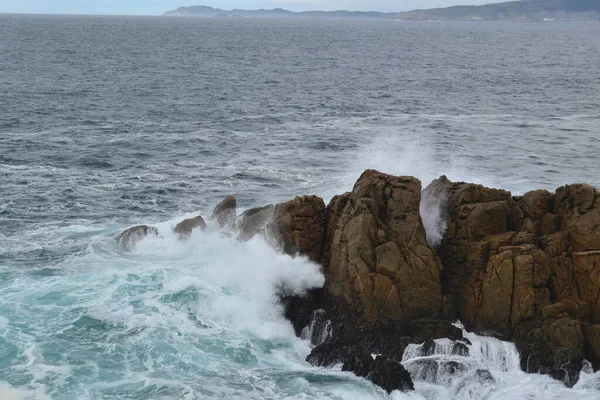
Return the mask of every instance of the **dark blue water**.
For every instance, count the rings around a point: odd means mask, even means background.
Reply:
[[[340,372],[315,369],[302,362],[308,350],[281,317],[275,287],[283,281],[295,282],[298,289],[321,285],[322,277],[314,265],[278,255],[259,239],[242,245],[212,232],[180,244],[169,232],[175,223],[186,215],[208,214],[213,205],[227,195],[235,195],[242,208],[285,200],[295,195],[313,193],[327,198],[350,189],[363,168],[376,168],[389,173],[415,175],[426,183],[441,174],[520,192],[536,188],[554,189],[566,183],[585,182],[600,186],[600,24],[477,24],[368,21],[196,19],[0,15],[0,395],[23,399],[169,399],[224,398],[262,399],[303,398],[361,399],[386,397],[376,387]],[[486,398],[598,398],[596,375],[585,375],[579,387],[570,391],[549,379],[500,368]],[[146,242],[128,255],[115,248],[110,235],[137,222],[157,224],[164,237]],[[418,382],[419,395],[429,399],[470,398],[450,384]]]

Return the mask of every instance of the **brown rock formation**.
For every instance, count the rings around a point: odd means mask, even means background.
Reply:
[[[219,226],[224,227],[233,227],[236,222],[236,215],[237,201],[232,195],[226,198],[213,209],[212,218],[217,220]]]
[[[243,212],[238,220],[239,240],[249,240],[254,236],[260,234],[264,234],[267,226],[273,219],[274,205],[269,205],[267,206],[249,209]]]
[[[194,229],[199,228],[202,230],[206,230],[206,224],[202,216],[196,216],[198,217],[191,218],[184,220],[177,224],[174,230],[176,234],[180,235],[180,237],[185,238],[189,237]]]
[[[276,241],[281,247],[284,252],[291,255],[302,255],[307,257],[314,262],[319,262],[321,258],[325,228],[325,205],[322,199],[316,196],[302,196],[294,199],[288,202],[276,205],[273,211],[273,219],[268,228],[268,232]]]
[[[361,320],[377,323],[439,317],[441,301],[440,278],[441,265],[434,250],[428,246],[419,211],[421,192],[420,181],[411,177],[395,177],[367,169],[360,177],[351,193],[334,198],[328,208],[327,240],[325,253],[330,258],[322,261],[327,266],[325,292],[332,302]]]
[[[118,242],[121,247],[125,250],[130,250],[140,241],[149,235],[158,236],[158,230],[156,227],[145,225],[132,226],[134,227],[129,228],[115,236],[115,238]]]
[[[442,292],[455,298],[458,316],[469,329],[501,338],[515,341],[522,355],[522,367],[530,372],[548,373],[570,385],[577,381],[583,358],[587,355],[597,365],[597,330],[592,324],[600,323],[600,204],[598,191],[588,185],[569,185],[558,189],[555,194],[542,190],[527,193],[521,197],[512,197],[509,192],[466,183],[453,183],[442,177],[431,184],[426,190],[447,193],[445,207],[447,229],[439,249],[444,268],[442,276]]]

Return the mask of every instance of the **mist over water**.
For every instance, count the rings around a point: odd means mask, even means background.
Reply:
[[[440,176],[504,188],[519,194],[538,188],[551,189],[576,181],[600,185],[598,164],[600,111],[600,25],[443,24],[354,21],[228,20],[86,17],[0,16],[0,195],[0,399],[9,399],[374,399],[597,399],[600,395],[600,376],[587,371],[573,390],[545,376],[525,374],[518,369],[518,355],[511,344],[469,334],[471,355],[461,359],[443,352],[425,357],[429,365],[460,361],[461,373],[431,376],[416,367],[422,356],[405,353],[404,364],[419,376],[416,394],[386,393],[366,381],[335,369],[313,368],[303,361],[310,350],[308,341],[296,338],[277,300],[281,291],[298,292],[324,284],[319,266],[277,253],[258,237],[244,244],[222,234],[211,220],[207,233],[197,233],[183,243],[170,233],[177,222],[200,213],[206,217],[225,195],[235,195],[242,209],[287,200],[295,195],[316,194],[326,199],[349,190],[366,167],[397,175],[415,175],[426,184]],[[158,226],[161,236],[144,240],[130,253],[117,248],[111,236],[130,225],[143,223]],[[425,199],[421,210],[431,243],[440,239],[444,229],[437,199]],[[477,379],[478,369],[488,369],[495,382]]]

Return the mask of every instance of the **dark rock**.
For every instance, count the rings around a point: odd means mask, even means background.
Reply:
[[[414,385],[410,375],[402,365],[398,362],[390,360],[387,358],[379,355],[374,362],[367,377],[373,383],[381,387],[389,393],[395,390],[406,391],[410,391],[414,390]]]
[[[331,335],[331,322],[325,310],[321,309],[318,309],[314,311],[313,310],[311,322],[303,328],[300,337],[306,340],[310,340],[311,344],[315,345],[319,345],[328,339]]]
[[[217,220],[219,226],[224,227],[233,227],[236,222],[236,215],[237,201],[232,195],[226,198],[213,209],[212,218]]]
[[[342,371],[347,371],[355,373],[358,377],[367,377],[371,370],[374,361],[371,355],[364,346],[359,345],[353,346],[346,347],[345,353],[344,355],[345,359],[342,367]]]
[[[174,230],[174,232],[184,238],[189,237],[194,229],[199,228],[202,230],[206,230],[206,224],[201,215],[196,217],[184,220],[177,224]]]

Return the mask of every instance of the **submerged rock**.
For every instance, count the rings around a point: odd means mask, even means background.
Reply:
[[[130,250],[140,241],[149,235],[158,236],[158,230],[156,227],[145,225],[138,225],[127,229],[120,233],[115,236],[115,238],[118,242],[121,247],[126,250]]]
[[[212,218],[217,220],[220,227],[231,227],[235,226],[237,214],[236,215],[237,203],[235,197],[229,196],[216,206],[215,207],[212,214]]]
[[[184,238],[189,237],[194,229],[199,228],[202,230],[206,230],[206,224],[201,215],[196,217],[184,220],[177,224],[174,230],[174,232]]]

